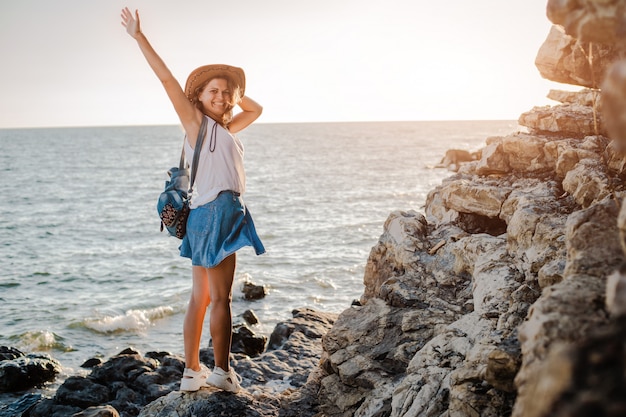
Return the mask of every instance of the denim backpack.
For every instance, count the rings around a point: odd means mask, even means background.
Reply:
[[[167,228],[168,234],[182,240],[186,232],[186,225],[190,210],[189,206],[198,165],[200,152],[207,129],[208,117],[204,116],[199,131],[194,152],[191,173],[191,178],[189,167],[185,162],[184,153],[184,142],[183,149],[178,167],[173,167],[168,170],[168,174],[170,179],[165,182],[165,189],[160,195],[157,202],[157,211],[161,220],[161,231]]]

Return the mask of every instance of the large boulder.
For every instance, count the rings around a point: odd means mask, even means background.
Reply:
[[[563,26],[566,32],[571,36],[584,42],[590,42],[604,44],[610,44],[623,43],[626,30],[626,3],[622,0],[548,0],[547,9],[547,16],[553,23]]]
[[[578,85],[593,88],[599,88],[607,68],[619,58],[618,51],[612,47],[600,44],[581,44],[573,37],[566,33],[561,26],[553,25],[546,39],[538,52],[535,63],[542,77],[560,83]]]

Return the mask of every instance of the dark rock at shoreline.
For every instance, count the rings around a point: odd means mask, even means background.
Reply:
[[[237,334],[241,335],[245,328],[259,344],[254,357],[238,353],[232,353],[231,364],[243,378],[242,386],[247,390],[235,396],[215,389],[204,389],[196,393],[177,392],[184,367],[184,361],[182,357],[165,352],[148,352],[143,356],[133,348],[128,348],[104,362],[94,366],[88,376],[71,376],[58,388],[54,398],[26,397],[11,405],[11,410],[25,410],[29,417],[102,416],[115,416],[128,417],[142,415],[179,416],[169,413],[175,409],[183,410],[187,413],[209,413],[196,415],[211,415],[231,410],[229,415],[276,416],[282,407],[290,408],[293,402],[309,408],[305,415],[313,415],[317,402],[315,392],[305,385],[311,373],[319,362],[322,350],[319,339],[334,323],[335,315],[304,308],[293,310],[293,318],[280,324],[273,335],[275,343],[271,351],[262,353],[267,338],[254,336],[247,327],[241,326]],[[212,349],[201,349],[201,361],[212,368],[214,364]]]
[[[80,366],[81,368],[85,368],[87,369],[92,368],[101,364],[102,364],[102,360],[99,358],[91,358],[87,360],[82,364]]]
[[[53,380],[61,370],[60,363],[46,354],[25,354],[17,349],[3,346],[0,350],[0,354],[2,358],[7,358],[0,361],[0,392],[12,392],[21,391],[44,384],[46,382]]]
[[[10,404],[0,404],[0,417],[26,417],[30,415],[30,411],[36,404],[40,402],[43,398],[41,394],[24,394],[20,399]]]
[[[316,394],[316,379],[309,376],[315,374],[322,350],[320,339],[332,325],[336,318],[335,314],[318,312],[307,308],[293,310],[293,318],[277,325],[272,338],[276,343],[265,352],[254,358],[239,354],[232,354],[231,365],[243,377],[242,386],[245,390],[236,395],[221,392],[210,388],[201,390],[196,393],[184,394],[174,392],[157,400],[142,410],[141,416],[151,416],[158,415],[164,417],[190,416],[189,410],[196,410],[196,415],[223,415],[242,416],[311,416],[317,413],[318,402]],[[213,366],[212,349],[201,349],[201,360],[209,366]],[[228,412],[223,408],[225,404],[231,407]]]
[[[251,325],[255,325],[259,323],[259,319],[255,312],[253,310],[249,309],[242,314],[243,319],[249,324]]]
[[[46,417],[56,415],[71,415],[93,406],[110,405],[123,417],[136,416],[142,407],[155,399],[168,393],[178,388],[184,367],[184,363],[181,357],[168,354],[149,353],[144,357],[132,348],[128,348],[101,364],[94,367],[90,375],[69,377],[58,389],[54,397],[50,399],[45,399],[35,406],[31,413],[31,417]],[[146,356],[156,356],[158,360]]]
[[[16,348],[5,346],[0,346],[0,361],[10,360],[15,359],[19,357],[25,356],[25,354]]]
[[[267,291],[265,286],[255,284],[249,281],[245,281],[243,285],[242,291],[244,295],[244,299],[249,300],[256,300],[263,299],[267,295]]]
[[[260,355],[265,350],[265,346],[267,342],[267,337],[263,335],[257,335],[248,327],[244,324],[234,326],[232,337],[231,353],[241,353],[253,357]]]
[[[268,346],[268,350],[277,350],[283,347],[284,345],[294,333],[301,333],[305,336],[311,339],[320,339],[332,326],[337,318],[337,314],[319,312],[308,308],[301,308],[292,310],[293,319],[278,323],[271,335]]]

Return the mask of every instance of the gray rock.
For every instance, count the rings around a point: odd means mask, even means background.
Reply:
[[[619,206],[611,197],[607,197],[603,201],[588,208],[573,213],[568,217],[566,225],[566,240],[567,254],[564,274],[565,280],[570,275],[586,274],[604,278],[609,275],[621,264],[624,256],[621,249],[617,221]]]
[[[153,402],[142,410],[138,417],[185,417],[208,416],[269,417],[274,417],[278,415],[280,403],[274,397],[260,395],[256,398],[244,392],[234,395],[213,389],[207,388],[191,393],[173,392]]]

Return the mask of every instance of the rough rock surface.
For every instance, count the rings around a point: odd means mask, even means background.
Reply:
[[[382,236],[372,249],[365,270],[362,299],[336,317],[303,309],[293,311],[294,318],[277,326],[266,351],[255,357],[235,353],[232,364],[242,376],[246,391],[235,396],[207,389],[189,395],[175,391],[182,371],[182,359],[161,352],[145,358],[131,351],[95,366],[90,376],[69,378],[54,399],[40,401],[28,415],[68,416],[102,401],[117,408],[121,416],[137,416],[141,404],[157,399],[143,410],[141,416],[240,415],[294,417],[382,417],[621,416],[626,414],[626,255],[626,163],[624,131],[626,66],[613,63],[623,51],[625,0],[549,0],[548,15],[565,29],[553,27],[535,62],[544,78],[589,87],[607,86],[599,103],[597,89],[575,93],[551,92],[549,96],[562,104],[532,110],[519,118],[529,131],[486,139],[485,147],[471,157],[457,151],[442,161],[458,172],[429,193],[424,212],[396,211],[385,222]],[[202,361],[212,366],[211,349],[202,351]],[[33,398],[24,397],[20,410],[32,407]]]
[[[242,291],[246,300],[256,300],[263,299],[267,294],[267,289],[262,285],[258,285],[253,283],[249,281],[245,281],[242,287]]]
[[[0,346],[0,392],[11,392],[22,391],[34,387],[39,386],[46,382],[53,380],[61,370],[60,363],[46,354],[25,354],[14,348]]]
[[[577,343],[593,330],[610,322],[604,303],[606,279],[624,260],[617,220],[621,198],[625,195],[621,173],[626,159],[602,135],[579,138],[519,133],[500,138],[491,138],[478,161],[469,162],[429,194],[424,215],[416,212],[393,212],[385,222],[383,235],[371,251],[366,268],[361,306],[354,306],[342,313],[332,329],[323,338],[319,401],[325,416],[483,416],[526,415],[526,405],[532,402],[536,374],[546,366],[552,346]]]
[[[566,33],[562,27],[554,25],[550,31],[535,60],[535,64],[542,76],[547,79],[562,83],[594,88],[599,88],[602,82],[607,67],[619,57],[618,51],[613,47],[603,44],[595,44],[581,43],[575,38]]]
[[[143,409],[138,417],[185,417],[208,416],[219,416],[264,417],[277,416],[280,404],[274,397],[266,396],[260,396],[256,398],[246,393],[234,395],[210,388],[206,388],[193,393],[185,393],[176,391],[158,399]]]
[[[580,138],[593,135],[606,135],[606,129],[603,121],[600,115],[595,112],[593,107],[584,105],[574,104],[565,104],[553,107],[549,106],[539,107],[535,107],[531,110],[522,114],[518,121],[520,125],[527,127],[532,131],[536,133],[560,134],[566,137]]]
[[[413,211],[391,213],[366,265],[362,302],[341,313],[334,327],[323,338],[324,352],[317,376],[320,380],[319,399],[324,416],[470,416],[619,415],[624,412],[623,395],[614,388],[623,386],[626,364],[623,330],[611,317],[626,311],[626,273],[615,272],[626,259],[626,209],[619,209],[625,194],[626,158],[620,147],[605,137],[615,124],[615,116],[603,107],[622,105],[625,96],[617,85],[614,96],[600,99],[597,89],[577,92],[552,91],[548,96],[562,104],[530,110],[519,118],[529,131],[489,138],[475,159],[459,163],[456,174],[428,193],[424,215]],[[584,45],[555,26],[539,53],[537,64],[543,76],[552,80],[597,88],[617,55],[618,45]],[[626,3],[622,1],[565,1],[555,3],[577,5]],[[593,386],[604,375],[608,375],[606,382]],[[615,115],[626,113],[615,107]]]
[[[311,372],[318,365],[322,351],[320,340],[333,324],[337,314],[325,313],[306,308],[293,310],[293,318],[278,324],[270,339],[270,344],[264,353],[255,353],[254,357],[239,353],[233,353],[231,363],[243,378],[242,385],[246,390],[236,396],[209,389],[194,394],[180,393],[178,389],[184,366],[184,358],[164,352],[149,352],[144,356],[130,347],[103,363],[93,365],[90,375],[84,376],[71,376],[58,388],[53,398],[26,396],[6,409],[0,408],[0,413],[19,410],[30,417],[93,416],[136,416],[141,412],[145,416],[220,415],[227,410],[231,410],[229,415],[272,416],[280,412],[286,417],[315,414],[318,406],[314,382],[307,386]],[[214,367],[212,349],[201,349],[201,360],[210,367]],[[288,414],[295,408],[297,414]],[[147,411],[141,411],[145,406]]]

